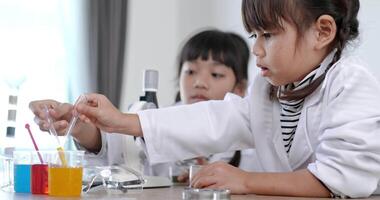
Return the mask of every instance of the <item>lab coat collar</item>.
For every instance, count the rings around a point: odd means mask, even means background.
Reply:
[[[322,94],[326,86],[326,81],[323,81],[319,87],[310,95],[305,98],[304,108],[302,112],[309,107],[317,103],[321,100]],[[322,62],[319,68],[316,73],[316,77],[318,77],[322,75],[326,70],[332,61],[335,55],[336,51],[336,49],[332,50]],[[330,68],[329,72],[336,64],[335,62],[334,65]],[[326,77],[327,75],[329,73],[326,73]]]

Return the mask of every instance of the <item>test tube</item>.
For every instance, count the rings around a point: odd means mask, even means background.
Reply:
[[[79,113],[75,110],[76,106],[80,103],[87,103],[87,99],[85,95],[80,95],[76,101],[74,105],[74,109],[72,118],[71,119],[67,130],[65,136],[66,137],[65,142],[66,140],[71,134],[72,130],[74,127],[78,119],[79,115]]]
[[[45,113],[48,124],[48,128],[50,133],[53,134],[53,135],[56,139],[58,146],[56,150],[58,151],[59,157],[63,166],[65,166],[67,165],[67,161],[65,157],[64,150],[60,143],[60,141],[58,137],[58,135],[54,127],[53,121],[50,116],[49,111],[47,106],[45,104],[44,109]]]
[[[48,124],[48,128],[51,135],[52,133],[55,138],[57,142],[58,146],[60,146],[60,142],[58,136],[58,135],[54,127],[54,122],[51,118],[50,116],[48,107],[45,104],[44,106],[44,110],[46,118]]]

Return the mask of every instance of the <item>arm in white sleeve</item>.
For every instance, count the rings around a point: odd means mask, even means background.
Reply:
[[[153,110],[145,110],[138,113],[146,144],[149,158],[152,163],[167,162],[208,155],[217,153],[254,147],[253,135],[251,133],[249,115],[249,98],[243,98],[228,93],[224,101],[209,101],[188,105],[179,106]]]
[[[353,70],[342,71],[328,84],[332,87],[328,90],[328,104],[325,108],[322,118],[321,128],[324,133],[319,137],[320,143],[316,149],[316,161],[308,166],[308,170],[312,173],[320,180],[335,194],[339,196],[346,196],[354,198],[370,196],[377,188],[380,178],[380,90],[379,83],[365,69],[357,69]],[[348,65],[343,67],[355,68],[355,66]]]
[[[74,144],[78,150],[82,150],[85,151],[85,156],[86,164],[89,165],[93,165],[100,166],[107,165],[107,133],[105,133],[101,132],[101,148],[99,152],[92,152],[87,149],[74,140]]]

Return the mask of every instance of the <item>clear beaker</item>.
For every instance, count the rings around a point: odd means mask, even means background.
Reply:
[[[0,169],[1,177],[4,177],[0,179],[0,184],[1,190],[8,192],[13,192],[13,159],[12,157],[8,157],[4,155],[0,155]]]
[[[191,165],[189,168],[189,187],[191,187],[191,183],[194,176],[201,168],[203,166],[199,165]]]
[[[178,162],[173,163],[175,164],[170,164],[168,167],[169,173],[168,171],[169,178],[175,186],[176,185],[184,185],[188,182],[188,178],[189,168],[188,166],[182,165]],[[181,176],[183,179],[184,180],[179,180],[177,179]]]

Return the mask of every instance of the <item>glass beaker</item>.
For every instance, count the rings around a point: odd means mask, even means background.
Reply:
[[[31,156],[31,151],[14,151],[13,155],[14,165],[13,175],[14,179],[14,191],[17,193],[30,193],[31,191],[31,165],[32,161]]]
[[[11,192],[15,191],[13,189],[13,159],[14,158],[3,155],[0,155],[0,169],[1,177],[4,177],[0,179],[0,186],[2,190],[7,192]]]
[[[48,165],[49,157],[55,152],[53,151],[33,151],[32,154],[31,176],[31,193],[34,194],[48,194]]]
[[[200,165],[191,165],[189,168],[189,187],[191,187],[192,178],[193,178],[196,173],[200,170],[202,166]]]
[[[56,151],[51,155],[49,159],[48,170],[49,176],[48,180],[49,186],[49,195],[54,196],[80,196],[81,194],[82,187],[83,167],[84,151],[66,151],[60,152]],[[64,154],[65,162],[62,162],[62,153]]]

